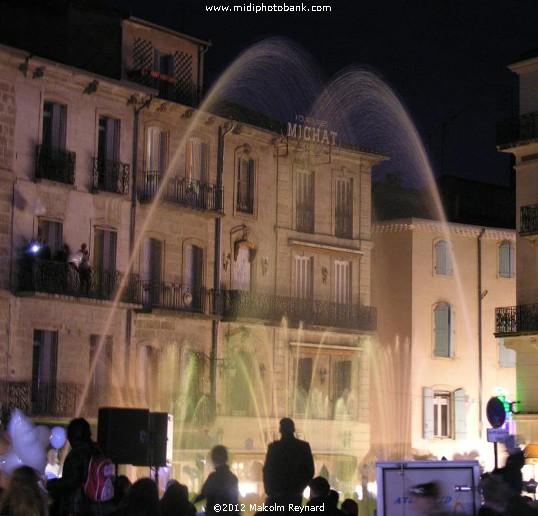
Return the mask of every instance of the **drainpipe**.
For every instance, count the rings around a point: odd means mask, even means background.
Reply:
[[[222,216],[217,216],[215,220],[215,236],[214,259],[214,279],[213,284],[214,294],[220,303],[217,303],[215,297],[213,300],[213,308],[221,305],[220,290],[220,283],[221,277],[220,272],[221,266],[220,259],[222,252]],[[224,136],[235,127],[233,123],[228,122],[218,128],[217,165],[217,193],[221,196],[222,210],[224,212],[223,178],[224,160]],[[212,400],[216,403],[216,381],[218,348],[220,325],[220,319],[214,319],[212,322],[212,339],[210,355],[210,392]],[[221,314],[214,314],[218,316]]]
[[[477,252],[478,278],[477,282],[478,290],[478,391],[479,425],[479,437],[482,437],[483,429],[482,406],[483,408],[483,354],[482,331],[482,300],[488,292],[482,293],[482,239],[485,233],[485,228],[482,228],[478,236],[477,243]]]

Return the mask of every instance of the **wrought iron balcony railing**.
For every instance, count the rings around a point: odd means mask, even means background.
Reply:
[[[538,203],[533,205],[521,206],[520,211],[520,234],[524,236],[525,235],[529,235],[538,234]]]
[[[129,193],[129,181],[130,165],[118,161],[99,158],[93,158],[93,192],[103,191],[125,195]]]
[[[538,333],[538,304],[522,305],[496,308],[496,322],[495,331],[496,335],[505,335],[527,333]]]
[[[213,305],[213,291],[201,287],[197,287],[170,282],[166,282],[140,281],[140,297],[142,305],[147,309],[158,308],[189,312],[209,314]]]
[[[185,178],[186,177],[173,177],[166,180],[163,186],[164,190],[161,196],[162,200],[183,206],[193,207],[192,208],[218,212],[222,212],[223,206],[223,189],[211,184]],[[139,199],[142,201],[149,201],[155,196],[160,187],[162,180],[162,173],[158,171],[146,171],[142,179],[142,183],[139,189]]]
[[[113,300],[124,278],[124,274],[114,270],[107,270],[93,267],[87,276],[81,275],[74,266],[61,262],[37,259],[31,256],[24,256],[19,263],[19,272],[18,291],[41,292],[107,300]],[[121,301],[131,303],[140,303],[138,278],[134,275],[129,278],[122,293]]]
[[[219,304],[219,314],[228,320],[245,319],[256,319],[279,324],[285,316],[291,326],[295,326],[301,323],[308,325],[350,329],[371,332],[377,329],[377,319],[375,307],[351,305],[313,299],[305,299],[235,290],[220,291]]]
[[[132,81],[145,86],[159,90],[159,98],[186,105],[192,107],[198,107],[203,97],[203,88],[187,80],[181,80],[167,75],[151,69],[130,70],[129,76]]]
[[[41,145],[37,145],[36,174],[36,179],[46,179],[73,185],[75,181],[76,153],[71,151],[60,149],[53,149],[47,146]]]
[[[538,138],[538,112],[534,112],[521,115],[521,116],[507,119],[502,121],[497,124],[497,145],[501,146],[508,145],[535,139]]]

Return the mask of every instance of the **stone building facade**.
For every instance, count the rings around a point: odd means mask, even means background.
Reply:
[[[217,115],[199,106],[206,43],[129,17],[120,20],[121,70],[103,76],[9,47],[0,48],[1,241],[0,296],[2,362],[0,372],[4,412],[19,406],[37,420],[59,423],[81,413],[95,423],[98,407],[142,408],[173,415],[170,474],[196,491],[207,472],[203,467],[208,449],[218,442],[229,447],[243,490],[262,492],[260,469],[268,442],[277,437],[278,420],[286,415],[295,418],[299,433],[313,444],[317,471],[325,471],[341,491],[352,492],[370,445],[369,400],[371,339],[376,329],[376,313],[370,299],[371,235],[371,170],[381,156],[341,146],[335,140],[314,142]],[[82,242],[88,245],[91,276],[77,269]]]

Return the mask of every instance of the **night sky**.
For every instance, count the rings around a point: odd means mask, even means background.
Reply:
[[[298,43],[310,53],[329,77],[352,64],[366,65],[376,70],[395,90],[411,113],[437,175],[442,172],[466,178],[507,185],[510,180],[510,158],[495,151],[496,122],[518,113],[518,80],[506,67],[524,53],[538,48],[538,0],[316,0],[318,4],[330,5],[333,12],[296,14],[208,13],[205,8],[212,0],[108,0],[109,6],[123,9],[136,16],[206,40],[211,40],[212,45],[206,56],[206,85],[210,85],[243,50],[269,36],[284,36]],[[240,6],[251,2],[230,0]],[[288,4],[300,3],[288,0]]]

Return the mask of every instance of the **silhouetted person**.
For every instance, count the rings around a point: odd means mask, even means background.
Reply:
[[[354,500],[350,498],[346,498],[342,503],[341,505],[341,509],[343,513],[347,516],[358,516],[359,514],[359,508],[358,503]]]
[[[211,452],[211,459],[215,469],[208,477],[205,482],[200,493],[193,502],[195,503],[202,500],[206,500],[205,513],[209,516],[213,516],[221,512],[215,509],[215,504],[228,504],[237,505],[239,494],[237,477],[231,472],[227,463],[228,459],[227,448],[221,445],[216,445]],[[229,513],[234,513],[237,511],[226,511]]]
[[[35,471],[29,466],[20,466],[12,472],[7,490],[3,494],[0,503],[0,515],[5,516],[48,516],[48,510],[47,501],[38,484],[38,477]]]
[[[189,501],[188,494],[188,487],[174,480],[168,482],[164,495],[160,500],[161,516],[196,516],[196,507]]]
[[[290,504],[302,506],[302,493],[308,485],[314,474],[314,461],[309,443],[298,439],[294,436],[295,424],[291,418],[283,418],[280,422],[281,439],[269,444],[263,470],[263,478],[265,491],[268,497],[267,504],[284,505],[287,511]]]
[[[141,478],[132,484],[125,499],[125,506],[117,513],[121,516],[161,516],[159,500],[158,489],[156,482],[150,478]]]
[[[65,459],[62,472],[62,478],[52,479],[47,482],[47,489],[55,501],[55,508],[50,513],[62,516],[74,515],[79,516],[93,515],[92,506],[82,487],[87,478],[90,458],[97,450],[96,446],[91,439],[91,430],[88,421],[83,418],[75,418],[69,424],[67,430],[67,439],[72,447]]]

